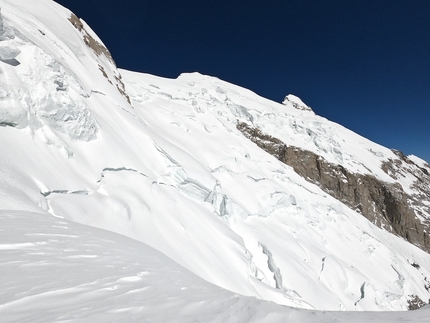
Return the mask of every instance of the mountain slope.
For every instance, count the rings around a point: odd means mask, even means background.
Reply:
[[[309,181],[317,185],[329,194],[363,215],[374,224],[404,238],[428,252],[429,250],[430,238],[428,234],[429,224],[429,207],[430,193],[429,189],[430,179],[429,172],[430,168],[428,164],[419,161],[415,162],[398,151],[393,150],[395,157],[389,157],[385,160],[370,160],[368,164],[380,164],[380,169],[391,177],[391,181],[386,181],[373,173],[370,169],[365,173],[354,172],[340,163],[328,162],[324,157],[306,149],[288,145],[280,140],[262,132],[259,128],[251,126],[244,122],[240,122],[237,127],[244,135],[263,149],[277,158],[284,163],[293,167],[295,171]],[[377,153],[377,157],[383,157],[382,153]]]
[[[428,219],[428,194],[417,185],[416,177],[407,172],[397,180],[380,166],[391,159],[398,169],[408,168],[408,161],[395,162],[399,157],[392,152],[316,115],[309,109],[297,109],[302,103],[292,96],[284,105],[259,97],[250,91],[214,78],[197,74],[185,74],[174,80],[117,69],[108,51],[88,26],[69,11],[51,1],[1,0],[0,83],[0,150],[6,153],[0,155],[0,208],[7,214],[24,214],[29,222],[41,215],[68,220],[116,232],[144,243],[161,252],[200,278],[232,292],[295,307],[325,310],[403,310],[424,304],[430,297],[430,255],[399,237],[372,224],[354,207],[328,194],[315,179],[305,179],[294,164],[290,167],[255,144],[237,126],[243,123],[256,132],[267,133],[284,145],[298,147],[356,174],[371,175],[382,182],[399,186],[409,196],[420,194],[421,221],[424,225]],[[411,158],[413,169],[430,170],[422,160]],[[290,311],[272,304],[282,313]],[[252,304],[268,304],[252,299]],[[22,220],[9,227],[22,226]],[[215,294],[228,292],[216,288]]]
[[[205,282],[157,251],[137,241],[116,234],[38,213],[0,211],[1,228],[0,243],[0,254],[2,273],[0,280],[2,287],[0,291],[0,313],[3,322],[49,322],[61,321],[96,322],[100,321],[121,322],[141,322],[147,320],[153,322],[189,322],[194,321],[215,322],[285,322],[286,317],[298,322],[331,322],[335,319],[353,322],[403,322],[411,319],[415,322],[427,322],[429,309],[410,312],[372,313],[358,312],[353,315],[349,313],[303,311],[235,294]]]

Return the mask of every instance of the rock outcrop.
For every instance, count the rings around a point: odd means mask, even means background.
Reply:
[[[416,177],[413,186],[415,194],[407,194],[399,182],[389,183],[380,180],[373,175],[353,173],[342,166],[327,162],[324,158],[312,152],[292,146],[288,146],[280,140],[244,123],[238,123],[237,128],[248,138],[264,150],[277,158],[284,163],[292,167],[296,172],[307,180],[317,185],[324,191],[347,205],[364,216],[375,225],[404,238],[411,243],[430,253],[430,222],[426,215],[430,213],[429,203],[430,199],[430,178],[428,169],[417,165],[400,152],[395,152],[399,159],[390,159],[380,167],[395,180],[402,176],[412,175]]]

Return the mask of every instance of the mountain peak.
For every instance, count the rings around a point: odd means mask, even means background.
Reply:
[[[288,95],[287,95],[282,103],[283,105],[287,105],[291,104],[294,108],[304,111],[308,111],[313,112],[313,110],[307,105],[298,97],[294,95],[290,94]]]

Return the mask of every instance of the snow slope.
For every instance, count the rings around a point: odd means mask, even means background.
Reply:
[[[290,144],[313,151],[356,172],[371,172],[383,180],[393,181],[378,165],[382,160],[392,157],[392,152],[306,110],[298,110],[292,105],[299,99],[279,104],[260,97],[250,91],[212,77],[187,73],[174,80],[117,69],[103,43],[86,24],[52,1],[0,0],[2,23],[0,33],[0,181],[0,209],[5,223],[2,248],[10,289],[3,290],[0,312],[16,315],[24,304],[23,317],[42,308],[40,321],[70,319],[57,314],[66,310],[82,320],[97,315],[102,320],[111,306],[125,317],[144,317],[147,313],[162,322],[162,316],[184,308],[184,322],[188,314],[204,321],[257,321],[274,322],[292,314],[307,320],[328,320],[326,314],[294,310],[268,301],[300,308],[323,310],[406,310],[410,300],[416,298],[426,301],[430,298],[430,256],[416,247],[374,226],[360,215],[307,181],[244,137],[236,128],[237,121],[247,121]],[[144,308],[123,309],[136,288]],[[174,288],[178,271],[187,286],[198,286],[189,293]],[[138,273],[147,270],[152,257],[160,259],[160,264],[149,271],[158,278],[148,279]],[[26,270],[46,261],[49,271],[35,270],[41,279],[33,279]],[[82,310],[82,303],[68,299],[86,292],[92,308]],[[424,310],[408,314],[380,314],[385,318],[421,317]],[[132,258],[142,259],[131,271],[120,268]],[[139,241],[130,240],[108,232],[78,225],[74,222],[105,229]],[[107,298],[103,289],[118,286],[113,298]],[[92,275],[80,274],[93,266],[98,266]],[[74,228],[65,234],[61,223]],[[23,264],[14,263],[14,257],[22,257]],[[74,270],[62,273],[68,263]],[[25,283],[17,283],[20,277],[27,277]],[[50,306],[53,296],[59,306]],[[70,257],[60,253],[72,249]],[[54,272],[59,278],[50,284]],[[43,238],[37,238],[39,227]],[[403,184],[407,190],[409,178]],[[150,294],[160,298],[148,299]]]
[[[357,312],[352,315],[346,312],[319,312],[298,310],[278,305],[274,303],[238,295],[215,286],[197,277],[162,254],[144,244],[117,234],[53,217],[48,214],[25,212],[1,211],[0,255],[2,274],[0,278],[0,315],[3,322],[180,322],[284,322],[289,319],[295,322],[333,322],[334,319],[353,322],[403,322],[410,319],[416,322],[426,322],[430,313],[428,308],[412,312],[371,313]]]

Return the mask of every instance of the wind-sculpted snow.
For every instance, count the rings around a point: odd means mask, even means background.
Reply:
[[[430,309],[408,312],[378,313],[353,313],[301,311],[251,297],[241,296],[220,288],[203,280],[154,249],[140,242],[106,231],[81,225],[45,214],[19,211],[0,211],[0,257],[2,272],[0,276],[0,316],[2,322],[62,322],[66,321],[87,322],[192,322],[196,321],[233,323],[237,322],[272,323],[289,321],[300,322],[382,322],[427,322]]]
[[[0,143],[0,206],[3,214],[13,214],[8,225],[27,228],[25,234],[37,234],[41,212],[51,234],[64,234],[61,223],[75,227],[63,244],[46,239],[20,239],[4,242],[2,248],[23,252],[41,253],[22,268],[11,264],[6,279],[16,283],[19,275],[39,261],[47,264],[39,285],[28,277],[17,289],[4,289],[0,311],[19,316],[19,304],[26,305],[26,313],[42,313],[35,320],[44,321],[76,318],[90,321],[91,315],[107,320],[109,314],[132,321],[150,315],[157,321],[167,321],[266,322],[292,320],[332,322],[331,314],[293,310],[281,305],[320,310],[407,310],[412,302],[427,301],[430,297],[430,256],[411,244],[373,225],[362,216],[299,175],[295,171],[248,140],[237,128],[238,122],[246,122],[290,144],[315,152],[353,172],[370,173],[391,183],[395,181],[376,164],[394,157],[394,153],[308,111],[295,108],[293,97],[283,105],[264,99],[249,91],[214,78],[197,74],[185,74],[176,79],[166,79],[117,69],[108,58],[94,52],[85,42],[80,27],[98,43],[103,44],[83,21],[70,23],[71,13],[47,0],[36,5],[30,0],[0,0],[4,30],[13,30],[15,37],[7,39],[20,51],[15,58],[19,66],[1,62]],[[73,265],[66,270],[79,277],[95,261],[94,276],[44,285],[44,281],[65,268],[64,261]],[[165,254],[170,264],[164,271],[164,261],[149,270],[151,260],[142,259],[155,252],[141,242]],[[419,314],[372,314],[377,319],[422,318]],[[174,285],[177,271],[189,277],[184,289],[165,287]],[[112,231],[139,241],[134,242],[103,231],[75,225],[71,221]],[[336,319],[361,322],[364,313],[352,317],[333,314]],[[71,258],[59,251],[71,249],[77,244]],[[23,287],[40,292],[34,299]],[[156,279],[146,279],[145,270],[157,275]],[[80,230],[89,230],[94,237],[82,236]],[[135,246],[132,251],[121,251],[129,243]],[[120,274],[122,266],[134,269]],[[51,302],[58,305],[58,311],[52,311]],[[82,302],[94,304],[89,310]],[[401,182],[406,188],[410,177]],[[82,301],[70,301],[82,295]],[[22,226],[26,221],[33,226]]]
[[[44,214],[21,212],[9,212],[1,211],[0,218],[2,223],[0,239],[0,254],[2,273],[0,280],[2,287],[0,291],[0,314],[3,322],[52,322],[72,320],[82,322],[108,321],[113,322],[140,322],[147,320],[153,322],[189,322],[202,319],[206,322],[264,322],[269,319],[273,322],[280,322],[294,310],[231,293],[204,281],[155,250],[142,243],[109,232],[83,226]]]

